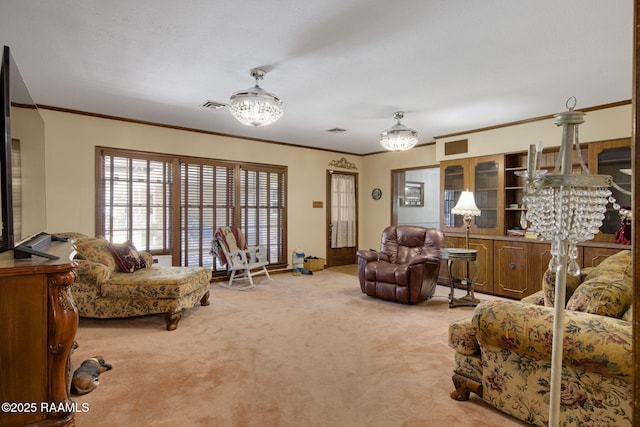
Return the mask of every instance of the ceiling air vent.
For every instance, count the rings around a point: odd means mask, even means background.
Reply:
[[[341,128],[331,128],[333,129],[328,129],[327,132],[334,133],[343,133],[347,131],[347,129]]]
[[[227,106],[227,104],[209,100],[206,100],[202,105],[202,107],[207,108],[215,109],[215,110],[223,108]]]

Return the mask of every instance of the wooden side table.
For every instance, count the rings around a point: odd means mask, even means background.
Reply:
[[[441,259],[447,261],[447,268],[451,289],[449,297],[449,307],[452,308],[460,306],[471,306],[475,307],[480,301],[474,297],[474,285],[479,273],[479,262],[477,259],[477,250],[460,248],[442,248],[440,251]],[[458,262],[474,263],[474,268],[473,275],[470,281],[467,282],[467,294],[461,298],[455,298],[454,293],[455,288],[454,283],[454,279],[452,273],[452,264],[457,261]]]

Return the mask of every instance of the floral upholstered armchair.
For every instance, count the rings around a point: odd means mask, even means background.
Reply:
[[[177,267],[153,265],[153,259],[150,254],[138,251],[130,243],[112,244],[102,237],[90,237],[77,233],[57,233],[56,236],[66,237],[74,241],[77,253],[74,261],[77,265],[76,270],[76,279],[72,287],[72,293],[80,316],[92,318],[120,318],[162,313],[166,319],[167,330],[175,330],[182,315],[182,310],[194,307],[199,301],[202,306],[208,305],[211,270],[203,267]]]
[[[623,251],[608,258],[596,267],[585,269],[579,278],[568,277],[560,416],[561,425],[631,426],[632,406],[633,402],[632,377],[633,368],[631,311],[633,282],[630,251]],[[545,427],[548,423],[553,313],[554,275],[547,272],[543,280],[543,290],[522,301],[486,301],[476,307],[473,317],[452,323],[449,328],[449,344],[455,351],[455,365],[453,378],[455,389],[450,395],[456,400],[468,400],[470,391],[476,393],[496,408],[526,422]]]

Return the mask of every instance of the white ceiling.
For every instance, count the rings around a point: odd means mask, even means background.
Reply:
[[[379,132],[395,124],[393,112],[405,110],[404,124],[419,131],[420,143],[431,142],[435,136],[563,112],[567,97],[577,96],[578,109],[632,99],[633,0],[565,0],[196,0],[185,2],[170,0],[2,0],[0,4],[0,43],[8,45],[37,104],[358,154],[382,151],[378,142]],[[239,124],[226,108],[217,111],[200,107],[207,99],[227,103],[232,92],[254,86],[249,69],[264,66],[268,72],[260,86],[284,99],[285,117],[270,127],[253,128]],[[337,135],[326,131],[337,126],[349,131]]]

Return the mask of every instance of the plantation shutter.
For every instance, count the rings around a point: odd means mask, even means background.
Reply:
[[[98,212],[103,214],[98,216],[96,224],[98,235],[102,234],[111,242],[131,241],[137,249],[157,253],[167,253],[172,247],[171,225],[172,221],[172,200],[173,166],[169,158],[141,154],[137,154],[135,158],[104,150],[102,154],[102,163],[100,185],[102,197],[98,199]]]
[[[185,266],[195,266],[202,265],[213,268],[217,271],[223,269],[219,264],[214,266],[213,256],[209,254],[214,231],[219,227],[232,225],[235,210],[234,195],[234,187],[235,167],[224,163],[217,164],[213,163],[193,162],[181,164],[181,215],[182,219],[181,230],[182,239],[181,246],[181,263]]]
[[[260,245],[265,245],[268,250],[270,263],[287,263],[284,243],[286,239],[285,231],[286,225],[286,179],[285,168],[267,167],[262,167],[243,165],[240,174],[240,224],[249,246]]]

